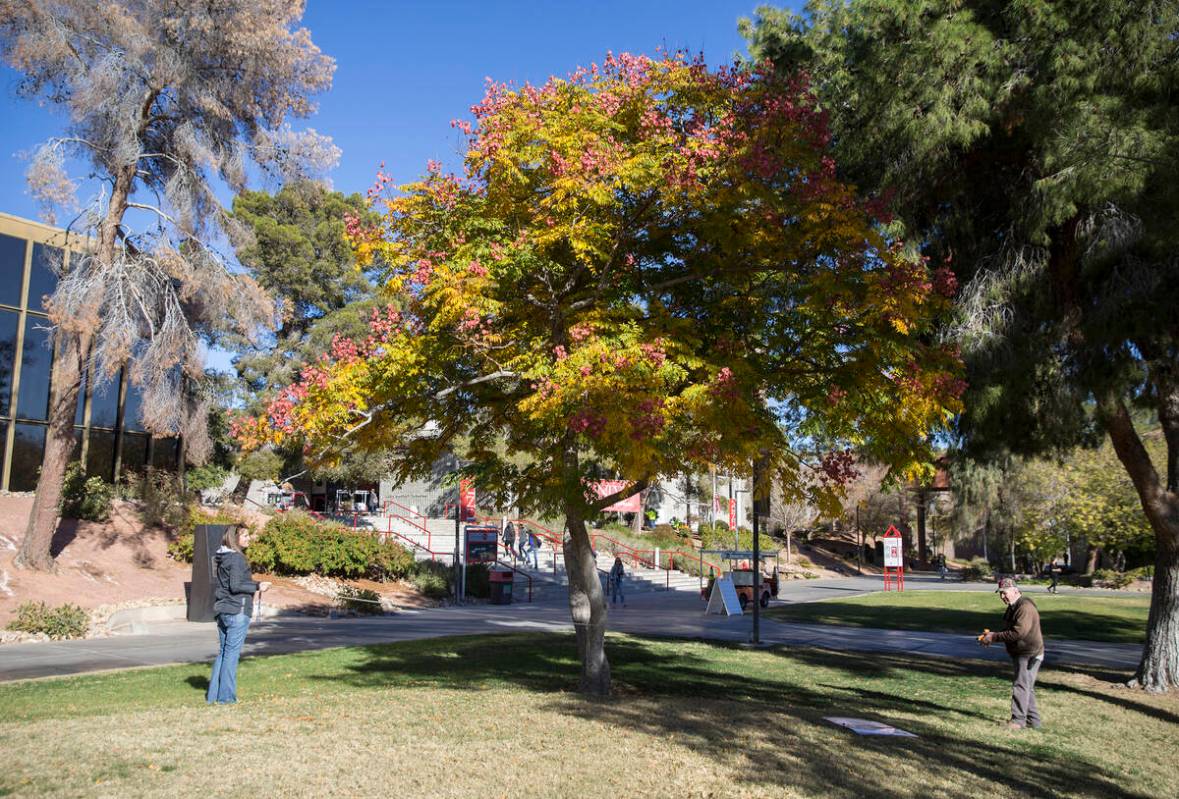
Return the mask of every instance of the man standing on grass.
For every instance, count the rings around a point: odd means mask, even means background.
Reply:
[[[1001,632],[985,632],[979,639],[984,646],[996,642],[1003,642],[1013,662],[1014,674],[1012,690],[1011,717],[1006,726],[1016,731],[1026,727],[1039,728],[1042,722],[1037,707],[1034,691],[1034,686],[1044,655],[1043,641],[1038,610],[1032,600],[1023,596],[1012,578],[1003,578],[999,583],[997,590],[1003,602],[1008,606],[1004,616],[1005,629]]]

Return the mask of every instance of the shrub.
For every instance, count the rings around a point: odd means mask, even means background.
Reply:
[[[361,614],[367,614],[376,615],[383,614],[384,610],[380,602],[380,595],[372,590],[345,585],[341,587],[337,594],[337,601],[346,609]]]
[[[451,593],[449,588],[452,569],[447,565],[433,561],[419,561],[415,565],[410,581],[420,593],[430,598],[439,599],[446,597]]]
[[[179,477],[172,473],[162,470],[148,468],[144,474],[127,473],[120,490],[126,499],[136,502],[141,521],[148,526],[164,524],[169,526],[178,527],[184,524],[187,513],[184,495]]]
[[[217,488],[223,485],[230,473],[227,469],[212,463],[209,463],[189,470],[186,475],[187,486],[190,490],[199,491]]]
[[[115,493],[114,486],[95,476],[87,478],[84,468],[80,462],[75,461],[68,465],[63,481],[59,510],[61,517],[98,522],[104,522],[110,520],[112,503]]]
[[[280,477],[284,464],[284,459],[274,451],[257,450],[243,457],[237,464],[237,471],[245,480],[258,480],[275,481]]]
[[[479,598],[490,598],[490,570],[486,564],[467,564],[466,569],[465,595]]]
[[[1107,587],[1115,589],[1121,589],[1126,587],[1136,579],[1131,573],[1125,572],[1119,572],[1107,569],[1099,569],[1094,572],[1093,577],[1094,583],[1100,583]]]
[[[168,555],[175,560],[188,563],[192,562],[193,552],[195,527],[199,525],[231,525],[246,526],[240,516],[231,510],[220,510],[213,514],[205,513],[198,504],[193,503],[187,506],[183,520],[179,523],[176,536],[167,546]]]
[[[732,530],[717,525],[711,529],[705,528],[702,543],[704,549],[733,549],[735,543],[738,550],[751,550],[753,545],[752,531],[743,527],[739,527],[735,537]],[[768,553],[776,552],[779,546],[774,540],[764,533],[759,533],[759,543],[761,552]]]
[[[78,606],[67,603],[52,609],[43,602],[24,602],[16,609],[16,618],[7,625],[9,630],[31,633],[43,633],[54,639],[82,638],[87,634],[90,624],[88,611]]]
[[[366,576],[376,579],[387,579],[405,576],[413,566],[413,556],[403,547],[391,541],[381,542],[374,533],[355,531],[334,522],[322,522],[301,511],[289,511],[272,517],[250,545],[247,555],[254,569],[282,574],[317,574],[350,578]]]
[[[805,557],[798,557],[798,563],[802,568],[807,569],[815,567],[813,563],[809,558]]]
[[[963,579],[967,581],[983,581],[993,579],[993,570],[989,562],[985,559],[981,557],[974,557],[962,571]]]

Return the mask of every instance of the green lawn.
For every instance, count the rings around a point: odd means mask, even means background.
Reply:
[[[883,592],[841,599],[777,607],[766,612],[769,617],[785,621],[877,628],[968,633],[980,633],[985,629],[1000,630],[1005,607],[997,595],[989,592],[943,591],[907,591],[901,592]],[[1038,593],[1030,596],[1040,610],[1042,630],[1046,638],[1085,640],[1121,643],[1143,643],[1149,608],[1149,595],[1115,596],[1110,597],[1074,594],[1051,595]]]
[[[576,647],[566,634],[443,639],[247,659],[240,669],[242,703],[228,708],[203,705],[206,666],[192,665],[0,685],[0,796],[269,796],[494,797],[637,796],[678,797],[1051,796],[1111,799],[1179,794],[1173,759],[1179,740],[1179,700],[1115,688],[1100,675],[1053,669],[1043,673],[1039,692],[1045,730],[1014,733],[997,724],[1007,713],[1009,678],[1003,665],[882,655],[846,654],[799,648],[753,651],[731,646],[613,636],[607,641],[617,689],[614,699],[593,700],[571,693]],[[917,733],[917,739],[859,738],[822,720],[825,715],[852,715],[887,722]]]

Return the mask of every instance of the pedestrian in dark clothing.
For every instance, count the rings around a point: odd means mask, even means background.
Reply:
[[[1028,726],[1039,728],[1042,724],[1034,692],[1034,685],[1044,657],[1044,649],[1038,609],[1029,597],[1023,597],[1013,578],[1005,578],[1000,581],[997,591],[1007,607],[1004,617],[1004,630],[1000,632],[986,632],[978,639],[985,646],[995,642],[1003,642],[1012,661],[1014,672],[1010,720],[1006,724],[1012,729],[1022,729]]]
[[[502,538],[506,551],[514,561],[516,559],[515,542],[516,538],[514,525],[510,521],[505,524],[503,529]]]
[[[253,611],[253,597],[255,593],[268,590],[270,582],[255,582],[241,547],[249,543],[249,532],[239,538],[238,527],[229,527],[223,535],[221,545],[214,556],[213,570],[215,577],[214,607],[219,639],[219,650],[212,667],[206,698],[208,704],[231,704],[237,701],[237,668]]]
[[[1049,564],[1048,568],[1050,579],[1050,584],[1047,591],[1054,594],[1058,592],[1058,580],[1060,571],[1055,562],[1055,560]]]
[[[620,557],[616,557],[613,565],[609,573],[609,577],[608,581],[610,585],[611,605],[620,602],[625,607],[625,598],[622,584],[625,577],[625,570],[624,565]]]

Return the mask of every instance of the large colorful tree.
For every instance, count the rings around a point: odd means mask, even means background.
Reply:
[[[350,231],[361,261],[380,256],[393,275],[384,290],[398,309],[373,314],[371,335],[361,341],[342,339],[272,403],[266,416],[239,424],[241,439],[256,445],[301,436],[313,456],[331,459],[347,445],[394,450],[399,477],[423,472],[444,452],[461,445],[467,475],[526,510],[563,516],[571,609],[582,661],[581,690],[605,694],[611,681],[603,640],[607,613],[585,522],[618,498],[642,489],[657,476],[717,466],[747,472],[752,458],[764,453],[789,494],[829,505],[850,470],[850,447],[909,476],[926,468],[928,435],[958,409],[957,354],[929,340],[931,321],[953,291],[952,275],[905,256],[901,244],[880,237],[871,205],[834,177],[824,116],[817,112],[804,76],[781,80],[768,70],[707,66],[681,56],[650,58],[623,54],[536,87],[490,84],[471,121],[455,121],[469,144],[462,177],[444,173],[433,162],[423,179],[392,193],[385,173],[369,195],[385,212],[378,228],[352,222]],[[629,481],[618,495],[598,498],[589,483],[604,474]]]

